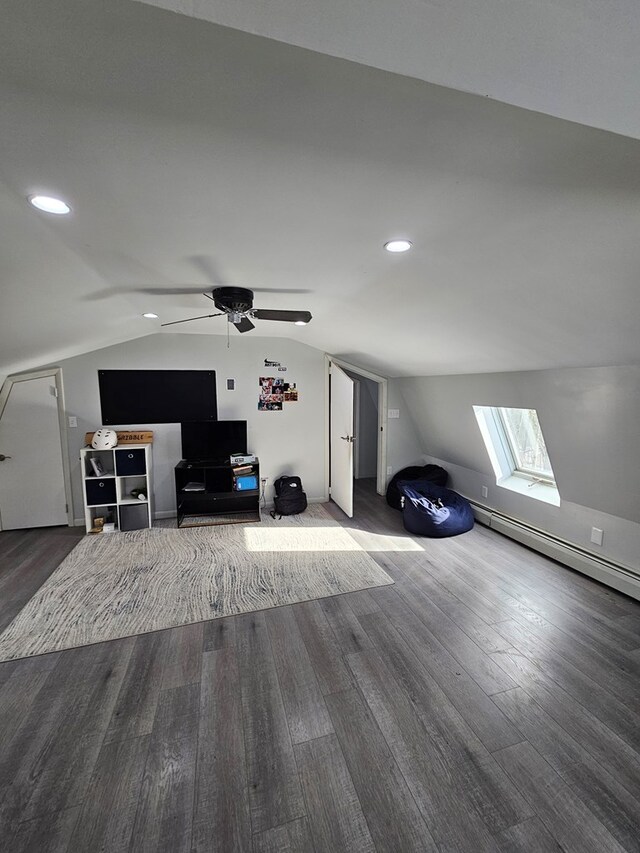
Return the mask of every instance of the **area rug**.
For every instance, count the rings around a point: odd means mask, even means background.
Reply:
[[[245,612],[254,611],[394,583],[344,528],[320,505],[311,505],[305,514],[274,520],[266,515],[262,522],[186,529],[164,526],[137,531],[85,536],[0,636],[0,661],[12,660]]]

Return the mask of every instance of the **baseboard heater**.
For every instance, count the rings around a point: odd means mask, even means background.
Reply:
[[[540,529],[528,525],[515,519],[493,511],[471,501],[475,517],[477,521],[573,569],[593,578],[634,598],[640,600],[640,573],[627,566],[598,556],[569,542],[553,536]]]

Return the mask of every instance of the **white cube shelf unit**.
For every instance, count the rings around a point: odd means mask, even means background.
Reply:
[[[115,530],[124,531],[152,527],[153,512],[152,447],[150,443],[118,446],[112,449],[102,450],[86,447],[81,449],[81,466],[83,477],[83,493],[86,532],[94,528],[96,517],[115,524]],[[133,491],[141,492],[144,498],[132,495]]]

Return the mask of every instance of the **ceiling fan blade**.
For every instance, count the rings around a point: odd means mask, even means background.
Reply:
[[[136,286],[126,286],[107,287],[100,290],[85,294],[82,299],[86,301],[97,301],[109,298],[124,296],[130,294],[140,294],[148,296],[182,296],[194,294],[202,294],[207,285],[182,287]]]
[[[271,320],[287,322],[309,323],[312,318],[311,312],[305,311],[279,310],[258,309],[254,309],[251,315],[257,319],[266,320]]]
[[[203,295],[212,300],[211,285],[201,284],[195,284],[175,285],[167,284],[167,286],[149,285],[132,286],[128,285],[104,288],[82,296],[83,301],[97,301],[113,297],[124,296],[128,294],[139,294],[147,296],[176,297],[194,295]],[[298,288],[253,288],[254,292],[263,293],[275,293],[280,294],[284,293],[303,294],[311,293],[311,290]]]
[[[117,293],[137,293],[154,296],[171,296],[194,295],[204,295],[211,299],[211,286],[191,284],[180,285],[154,286],[148,285],[136,287],[122,288],[118,289]],[[273,294],[291,293],[294,294],[307,294],[312,292],[311,290],[299,288],[261,288],[252,288],[253,292]],[[111,289],[100,293],[101,296],[108,295],[114,295],[117,290]],[[214,289],[219,289],[228,285],[216,285]]]
[[[248,318],[243,316],[238,322],[233,323],[238,331],[242,333],[250,331],[256,327]]]
[[[303,294],[307,294],[313,292],[309,289],[297,288],[270,288],[252,287],[253,293],[267,293],[280,294],[284,293]]]
[[[147,295],[160,296],[203,295],[207,289],[207,285],[194,285],[176,286],[170,285],[165,287],[159,286],[147,286],[135,288],[130,288],[128,292],[138,293]]]
[[[201,315],[196,317],[188,318],[183,320],[166,323],[161,324],[161,327],[167,326],[193,321],[193,320],[209,318],[213,317],[222,316],[225,312],[215,314],[207,315]]]

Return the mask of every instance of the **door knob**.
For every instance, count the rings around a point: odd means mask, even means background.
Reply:
[[[355,437],[353,436],[341,436],[341,439],[346,441],[350,443],[353,443],[355,439]]]
[[[9,459],[13,457],[7,456],[3,455],[5,454],[0,454],[0,462],[4,461],[7,459]]]

